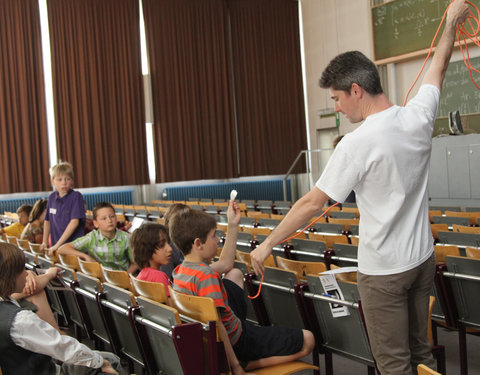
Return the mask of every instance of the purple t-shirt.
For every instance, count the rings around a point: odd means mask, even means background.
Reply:
[[[66,242],[70,242],[84,235],[85,219],[86,219],[84,202],[82,194],[77,191],[71,190],[64,197],[60,198],[57,191],[53,192],[48,199],[47,208],[45,216],[45,220],[49,221],[50,225],[51,242],[54,246],[63,234],[67,226],[72,219],[79,219],[79,224],[74,232]]]

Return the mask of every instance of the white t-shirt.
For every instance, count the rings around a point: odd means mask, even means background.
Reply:
[[[355,190],[357,203],[360,213],[358,262],[359,272],[370,275],[384,275],[400,273],[414,268],[430,257],[433,251],[433,242],[428,215],[428,204],[427,187],[433,128],[441,92],[434,85],[423,85],[416,96],[405,107],[393,106],[381,112],[368,116],[362,125],[351,133],[346,135],[337,146],[316,186],[334,200],[343,202],[351,190]]]

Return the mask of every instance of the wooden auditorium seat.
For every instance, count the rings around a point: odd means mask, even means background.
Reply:
[[[456,246],[446,245],[442,246],[436,245],[434,248],[436,263],[445,263],[445,259],[447,255],[456,256],[460,256],[460,251],[458,247]]]
[[[452,229],[454,232],[467,233],[476,234],[480,234],[480,227],[465,226],[461,225],[454,224],[452,225]]]
[[[130,275],[130,278],[137,295],[139,295],[160,303],[167,304],[168,300],[166,292],[165,285],[161,283],[155,282],[144,281],[138,279],[132,275]]]
[[[437,372],[423,364],[419,364],[417,367],[417,369],[418,375],[442,375],[441,373]]]
[[[204,323],[215,322],[217,326],[222,323],[220,319],[213,299],[206,297],[193,296],[177,292],[169,287],[172,304],[179,312]],[[318,367],[302,361],[292,361],[287,363],[254,370],[257,375],[273,375],[292,374],[296,372],[309,369],[318,370]],[[209,366],[218,366],[219,361],[225,363],[224,351],[214,351],[215,345],[210,347],[210,356],[212,360]],[[221,340],[217,328],[217,340]]]
[[[315,262],[299,261],[283,258],[278,256],[276,259],[278,267],[287,270],[296,272],[301,279],[306,279],[306,274],[318,274],[326,271],[327,269],[325,263],[321,262]]]
[[[123,289],[129,290],[133,295],[137,294],[131,282],[130,276],[126,271],[120,270],[112,270],[102,266],[101,267],[106,282],[107,282]]]
[[[77,271],[80,269],[78,257],[74,255],[68,254],[59,254],[58,256],[61,264],[74,270]]]
[[[88,262],[84,261],[81,259],[79,259],[79,266],[81,271],[85,274],[98,279],[102,282],[105,282],[105,280],[100,263],[96,262]]]

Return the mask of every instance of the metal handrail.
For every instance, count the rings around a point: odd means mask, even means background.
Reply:
[[[287,180],[289,176],[290,176],[293,169],[299,161],[300,157],[304,154],[306,155],[306,161],[307,173],[309,174],[311,173],[310,166],[310,154],[325,151],[333,150],[333,148],[322,148],[324,149],[302,150],[300,151],[297,156],[293,163],[291,165],[284,177],[282,182],[283,186],[283,198],[286,202],[287,200]]]

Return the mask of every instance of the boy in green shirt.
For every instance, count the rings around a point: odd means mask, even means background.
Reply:
[[[94,224],[97,229],[84,236],[62,246],[59,250],[59,254],[69,254],[74,255],[85,261],[95,261],[100,263],[105,267],[116,270],[125,270],[130,273],[135,272],[138,268],[133,259],[133,255],[130,246],[130,234],[121,230],[117,229],[117,218],[113,206],[107,202],[101,202],[94,207],[93,212],[93,220]]]

